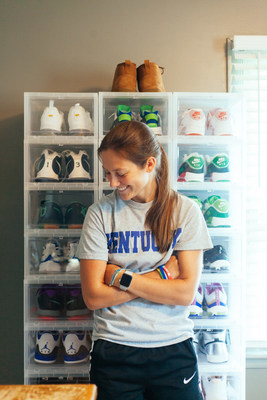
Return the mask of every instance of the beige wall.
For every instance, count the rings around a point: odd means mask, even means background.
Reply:
[[[1,215],[0,264],[1,300],[0,383],[22,383],[23,376],[23,230],[23,91],[53,92],[110,91],[116,64],[129,58],[138,65],[149,59],[165,67],[164,82],[167,91],[226,91],[225,39],[235,34],[267,35],[267,0],[86,0],[0,0],[0,170],[1,182],[0,211]],[[2,322],[7,326],[4,333]]]

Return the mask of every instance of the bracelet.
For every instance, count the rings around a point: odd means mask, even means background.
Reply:
[[[165,279],[165,280],[169,278],[167,277],[166,273],[163,268],[165,266],[161,265],[163,266],[159,266],[157,269],[157,273],[158,272],[161,278],[161,279]]]
[[[166,265],[162,266],[162,268],[165,272],[167,276],[167,279],[171,280],[172,278],[172,277],[167,267],[165,266]]]
[[[121,270],[121,268],[120,268],[116,270],[115,270],[112,276],[111,281],[109,285],[111,287],[112,287],[116,278],[116,277]]]
[[[157,267],[157,270],[161,278],[167,280],[172,279],[171,275],[168,269],[165,265],[164,265]]]

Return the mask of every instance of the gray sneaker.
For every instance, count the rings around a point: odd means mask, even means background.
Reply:
[[[218,363],[227,362],[229,358],[227,344],[227,338],[228,334],[226,329],[208,329],[202,331],[201,339],[200,337],[199,342],[199,349],[202,353],[206,354],[207,361],[211,363]]]

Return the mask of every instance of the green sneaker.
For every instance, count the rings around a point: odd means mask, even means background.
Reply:
[[[117,107],[117,111],[110,116],[110,117],[114,116],[114,121],[111,128],[112,128],[119,124],[119,123],[132,120],[132,113],[131,108],[130,106],[122,105],[118,105]]]
[[[199,207],[201,211],[203,207],[202,202],[197,196],[193,195],[189,196],[187,196],[191,199],[199,206]]]
[[[186,153],[183,157],[183,161],[179,168],[179,175],[178,182],[203,182],[204,180],[204,157],[201,155],[197,153],[192,153],[188,155]]]
[[[159,112],[153,109],[155,108],[151,105],[141,105],[140,110],[141,122],[145,123],[152,130],[155,135],[162,135],[162,130],[160,124],[160,117],[158,113]]]
[[[206,199],[203,203],[203,213],[206,223],[208,227],[230,227],[229,208],[229,204],[227,200],[223,199],[221,199],[221,197],[217,195],[213,195]]]
[[[207,155],[206,157],[207,169],[207,177],[213,182],[229,182],[230,180],[229,160],[229,156],[228,155],[224,153],[220,153],[215,155],[211,157]]]

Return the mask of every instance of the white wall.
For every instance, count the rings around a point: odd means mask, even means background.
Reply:
[[[52,92],[107,91],[111,89],[113,74],[117,63],[129,59],[139,65],[147,58],[165,67],[164,82],[167,91],[226,91],[225,39],[235,34],[267,35],[267,0],[164,0],[41,0],[0,0],[0,7],[0,160],[1,190],[0,202],[1,222],[0,258],[1,278],[1,321],[5,322],[7,334],[1,328],[0,365],[0,383],[21,383],[23,379],[23,325],[22,308],[23,251],[23,91]],[[255,383],[257,377],[257,390],[263,390],[265,370],[256,371],[249,368],[247,376],[248,399],[259,400],[264,399],[264,394],[255,395]]]

